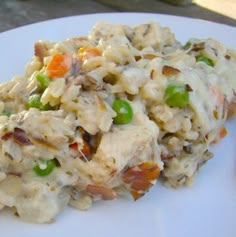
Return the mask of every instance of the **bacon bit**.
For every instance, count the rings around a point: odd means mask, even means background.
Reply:
[[[176,68],[166,65],[164,65],[162,69],[162,74],[165,76],[170,76],[177,75],[179,73],[181,73],[179,72],[181,71]]]
[[[149,162],[144,162],[144,163],[128,168],[122,175],[122,179],[125,184],[128,185],[129,190],[135,201],[141,197],[149,190],[156,180],[160,173],[160,170],[156,163]]]
[[[86,192],[91,195],[94,196],[102,196],[100,197],[104,200],[112,200],[116,198],[117,198],[117,194],[116,193],[113,189],[101,186],[93,185],[88,185],[86,189]]]
[[[13,136],[13,132],[9,132],[5,134],[0,138],[5,141],[9,139]]]
[[[23,130],[19,128],[15,128],[14,130],[13,137],[14,141],[19,144],[24,145],[30,145],[32,144],[28,138],[24,130]]]
[[[14,142],[15,142],[21,145],[30,145],[32,144],[30,140],[28,138],[24,130],[23,130],[19,128],[15,128],[13,132],[6,133],[6,134],[2,136],[2,140],[6,140],[5,141],[11,138],[13,138]]]
[[[139,56],[136,56],[134,57],[136,61],[138,61],[143,57]]]
[[[44,58],[44,57],[48,56],[48,51],[46,47],[46,46],[39,42],[36,42],[34,45],[34,55],[38,57],[39,57],[40,61],[42,62]]]
[[[225,59],[230,60],[231,58],[231,56],[229,55],[225,55]]]
[[[205,48],[205,43],[204,42],[200,42],[202,43],[193,44],[193,46],[191,50],[194,51],[199,51]]]
[[[70,55],[56,54],[52,56],[52,58],[48,64],[46,70],[49,77],[52,78],[61,77],[65,75],[70,69],[72,65],[72,56]]]
[[[189,92],[192,92],[194,90],[189,86],[191,85],[187,84],[185,86],[185,90]]]
[[[98,56],[101,56],[101,52],[98,48],[92,47],[81,47],[78,51],[78,56],[79,60],[84,61],[91,58]]]

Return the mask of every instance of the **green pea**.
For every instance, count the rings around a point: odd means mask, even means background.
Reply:
[[[50,82],[50,78],[49,78],[45,75],[41,73],[38,73],[36,76],[36,78],[42,88],[45,89],[47,88]]]
[[[192,43],[189,41],[187,41],[185,45],[182,47],[186,50],[189,49],[191,47]]]
[[[41,100],[40,102],[41,98],[41,94],[34,94],[30,96],[29,95],[28,104],[27,102],[28,108],[36,108],[40,109],[40,108],[42,105]]]
[[[133,117],[133,110],[130,104],[125,100],[119,99],[117,99],[113,101],[112,106],[113,110],[115,111],[117,115],[116,116],[113,120],[115,124],[126,124],[132,121]]]
[[[167,105],[173,107],[178,107],[182,108],[187,106],[189,103],[189,93],[186,89],[186,86],[182,84],[178,84],[174,83],[168,85],[165,90],[164,99]]]
[[[1,115],[7,116],[10,117],[12,113],[13,112],[7,111],[9,110],[4,110]]]
[[[212,67],[214,66],[214,64],[213,60],[207,57],[202,55],[198,55],[196,58],[197,62],[203,62],[208,65]]]
[[[43,105],[41,102],[41,96],[43,95],[39,94],[34,94],[30,96],[28,100],[28,103],[27,104],[28,108],[37,108],[41,110],[52,110],[53,108],[53,107],[49,105],[51,104],[47,104]]]
[[[49,160],[45,162],[45,167],[43,170],[38,163],[33,169],[35,173],[39,176],[46,176],[50,174],[54,169],[56,166],[56,161],[54,160]]]
[[[42,103],[40,109],[41,110],[48,111],[49,110],[53,110],[56,108],[54,107],[53,107],[48,103],[44,105]]]

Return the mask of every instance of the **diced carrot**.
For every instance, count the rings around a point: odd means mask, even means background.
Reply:
[[[227,134],[227,129],[224,127],[222,127],[219,132],[219,136],[221,139],[225,137]]]
[[[69,145],[69,149],[70,148],[74,150],[78,150],[78,143],[76,142],[72,143]]]
[[[87,142],[84,141],[83,144],[83,148],[81,149],[79,149],[78,144],[79,143],[75,142],[70,144],[69,147],[70,148],[76,151],[80,151],[80,155],[82,152],[82,155],[86,157],[89,161],[90,158],[88,157],[92,154],[91,153],[90,147]]]
[[[225,127],[221,127],[219,131],[218,132],[217,136],[216,137],[212,142],[212,144],[216,144],[217,143],[227,135],[227,133],[228,133],[226,128]]]
[[[61,77],[65,75],[70,69],[72,65],[72,56],[70,55],[56,54],[52,56],[52,58],[48,64],[46,70],[49,77],[52,78]]]
[[[94,57],[99,56],[101,55],[101,51],[97,48],[93,47],[82,47],[78,50],[78,54],[79,60],[83,61]]]

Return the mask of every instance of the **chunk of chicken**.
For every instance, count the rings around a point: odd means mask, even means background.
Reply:
[[[162,162],[160,159],[159,151],[157,143],[157,138],[159,131],[156,125],[143,113],[143,109],[139,103],[133,103],[134,115],[134,119],[132,124],[121,126],[116,126],[109,132],[104,134],[92,161],[83,164],[84,168],[84,172],[89,172],[89,174],[92,178],[93,182],[101,184],[107,184],[111,187],[117,186],[120,181],[117,177],[125,168],[129,167],[148,161],[156,163],[160,170],[162,169]]]

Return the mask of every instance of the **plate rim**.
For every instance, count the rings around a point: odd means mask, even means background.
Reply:
[[[199,18],[184,16],[174,15],[170,14],[145,12],[100,12],[96,13],[91,13],[76,15],[58,17],[44,20],[41,20],[37,22],[29,23],[19,26],[15,27],[11,29],[0,32],[0,35],[4,34],[9,33],[12,31],[18,30],[22,30],[22,28],[35,27],[33,26],[37,27],[38,25],[52,23],[59,21],[69,20],[74,18],[74,19],[82,17],[92,17],[106,15],[104,16],[115,15],[137,15],[142,16],[140,15],[151,16],[159,16],[165,18],[165,17],[172,18],[176,18],[189,21],[193,21],[195,22],[212,24],[216,26],[227,27],[231,29],[236,29],[236,27],[222,23],[212,21]]]

